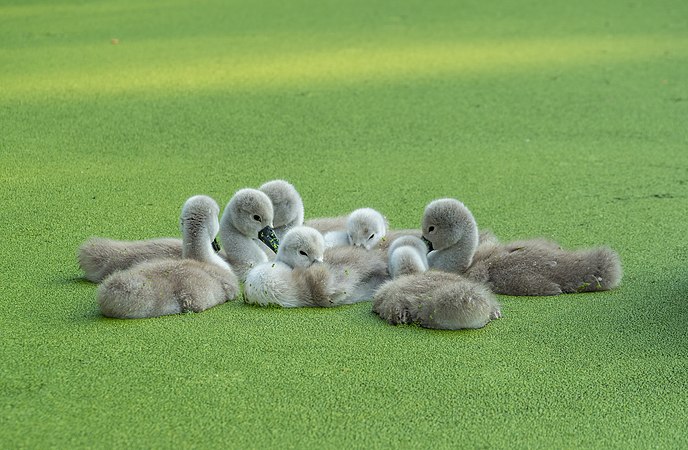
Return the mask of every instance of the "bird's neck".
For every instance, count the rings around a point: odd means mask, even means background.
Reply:
[[[465,272],[471,264],[477,248],[479,239],[477,227],[471,227],[456,243],[446,249],[430,252],[428,255],[428,261],[430,266],[454,272],[461,273]]]
[[[250,265],[254,265],[268,260],[267,255],[263,252],[254,239],[243,234],[231,223],[223,223],[220,231],[220,235],[222,246],[227,256],[228,261],[232,264]]]
[[[183,249],[182,253],[184,258],[194,259],[203,262],[210,263],[223,268],[229,268],[229,265],[213,250],[212,242],[205,233],[196,233],[189,231],[183,235]]]

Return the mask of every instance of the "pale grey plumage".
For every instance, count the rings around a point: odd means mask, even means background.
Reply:
[[[272,230],[274,214],[272,204],[268,196],[259,190],[246,188],[237,191],[227,205],[223,213],[220,224],[220,237],[227,259],[239,277],[243,281],[250,270],[257,265],[270,259],[262,249],[260,237],[261,231],[266,230],[274,235]]]
[[[268,196],[272,203],[274,215],[273,227],[276,235],[281,240],[288,231],[294,227],[303,225],[304,217],[304,207],[302,199],[300,195],[293,185],[284,180],[273,180],[263,184],[259,189]]]
[[[278,305],[284,307],[328,306],[333,306],[334,302],[331,296],[333,292],[330,273],[323,264],[324,241],[322,236],[317,230],[303,226],[297,226],[288,231],[282,241],[275,260],[271,262],[264,262],[256,266],[248,273],[244,285],[244,298],[247,303],[262,305]]]
[[[333,247],[337,246],[350,245],[363,247],[369,250],[376,247],[379,243],[385,239],[387,228],[387,224],[383,215],[377,211],[371,208],[361,208],[352,212],[347,218],[345,230],[337,230],[328,232],[324,234],[326,247]]]
[[[428,255],[428,259],[430,267],[450,272],[462,273],[469,267],[478,244],[479,238],[477,225],[473,216],[463,203],[453,199],[439,199],[428,204],[423,215],[422,230],[424,238],[431,242],[433,249]]]
[[[334,231],[345,231],[347,222],[349,215],[342,215],[344,216],[329,217],[317,218],[306,220],[303,225],[316,229],[324,235],[329,232]]]
[[[389,270],[397,276],[384,284],[376,292],[373,301],[373,311],[392,324],[403,324],[416,323],[424,327],[442,329],[481,328],[491,320],[502,317],[500,307],[493,294],[483,285],[467,279],[457,274],[427,269],[427,261],[422,258],[427,250],[424,243],[414,236],[400,237],[390,248],[389,259]]]
[[[423,218],[423,235],[432,245],[434,249],[428,256],[430,267],[450,272],[461,273],[470,278],[485,283],[496,293],[511,295],[554,295],[566,293],[609,290],[619,285],[622,274],[620,260],[617,253],[606,247],[570,251],[561,249],[558,244],[542,239],[532,239],[502,245],[489,233],[477,247],[477,226],[471,213],[460,201],[452,199],[443,199],[429,204]],[[462,240],[466,235],[472,238]]]
[[[181,259],[182,255],[182,240],[177,238],[160,238],[136,241],[125,241],[96,237],[92,237],[79,246],[77,254],[78,263],[84,273],[84,278],[95,283],[99,283],[106,277],[114,272],[126,269],[145,261],[162,258]]]
[[[372,299],[375,290],[383,283],[389,279],[386,257],[384,253],[376,250],[368,251],[364,248],[351,246],[326,248],[324,256],[325,265],[332,275],[334,288],[336,292],[333,296],[336,304],[351,304]]]
[[[217,234],[219,227],[218,218],[219,208],[212,198],[204,196],[193,196],[184,205],[180,219],[180,224],[183,235],[183,250],[182,259],[160,259],[141,263],[124,270],[113,273],[103,280],[97,291],[97,299],[103,315],[116,318],[146,318],[185,312],[199,312],[236,297],[239,293],[238,281],[228,264],[214,253],[212,242]]]
[[[373,300],[373,311],[391,324],[406,324],[415,323],[427,328],[446,329],[480,328],[486,325],[490,320],[501,317],[501,312],[492,292],[483,285],[464,278],[456,274],[440,271],[430,270],[424,273],[403,275],[382,285],[377,291]]]
[[[531,239],[503,244],[490,244],[479,247],[475,255],[473,265],[463,274],[472,279],[487,283],[495,293],[511,295],[556,295],[564,293],[593,292],[609,290],[618,286],[622,277],[621,263],[618,254],[608,247],[576,250],[564,250],[554,242],[542,239]]]
[[[415,236],[408,235],[399,237],[389,246],[388,253],[388,269],[392,278],[407,274],[420,273],[427,271],[429,267],[427,256],[427,248],[425,243],[419,238]]]

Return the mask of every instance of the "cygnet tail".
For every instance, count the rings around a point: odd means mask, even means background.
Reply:
[[[622,269],[619,255],[614,251],[606,247],[587,250],[581,250],[568,253],[560,260],[557,269],[560,284],[562,292],[570,293],[604,291],[616,288],[620,283],[622,276]]]
[[[87,280],[97,283],[103,280],[108,274],[108,262],[117,257],[118,253],[115,241],[99,238],[91,238],[85,242],[78,248],[77,257],[79,265],[83,271]]]
[[[179,313],[181,309],[180,302],[172,295],[164,295],[165,288],[164,284],[159,284],[140,274],[133,274],[125,272],[118,272],[106,278],[98,288],[96,295],[102,314],[107,317],[126,319],[146,318]]]

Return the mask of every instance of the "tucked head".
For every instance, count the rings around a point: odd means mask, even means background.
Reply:
[[[425,243],[419,238],[415,236],[407,235],[409,236],[402,236],[394,240],[388,250],[388,264],[390,275],[395,278],[401,275],[420,273],[425,272],[428,268],[427,252],[428,250]]]
[[[403,246],[407,246],[411,247],[416,250],[419,254],[424,255],[428,254],[428,249],[425,243],[419,238],[415,236],[409,235],[405,235],[399,237],[393,241],[390,245],[388,249],[388,254],[393,253],[395,249]]]
[[[478,236],[477,226],[474,218],[470,211],[458,200],[448,198],[433,201],[426,207],[422,221],[422,236],[431,243],[433,250],[442,250],[451,246],[463,239],[465,239],[477,242]]]
[[[184,203],[180,217],[180,228],[184,237],[197,237],[202,236],[207,237],[208,242],[212,242],[215,238],[219,230],[219,223],[218,219],[219,211],[219,207],[213,199],[204,195],[198,195],[190,198]]]
[[[290,230],[283,238],[276,256],[276,260],[283,262],[293,268],[299,267],[303,268],[308,267],[314,263],[323,261],[323,257],[325,246],[324,239],[321,233],[311,227],[299,226]]]
[[[283,180],[274,180],[265,183],[258,189],[268,196],[272,203],[274,212],[274,227],[278,228],[293,223],[301,225],[304,219],[304,207],[301,197],[293,185]]]
[[[351,213],[347,221],[347,232],[350,244],[354,246],[359,246],[368,249],[375,247],[386,234],[386,226],[384,218],[378,211],[370,208],[364,208],[356,210]]]

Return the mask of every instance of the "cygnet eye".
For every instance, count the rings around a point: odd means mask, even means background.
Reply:
[[[368,240],[372,240],[374,238],[375,234],[373,234],[375,233],[371,234],[369,238],[368,239]]]
[[[428,229],[429,232],[433,232],[435,229],[435,227],[434,226],[430,226]]]
[[[305,251],[301,250],[300,252],[299,250],[299,254],[307,257],[308,255]]]
[[[261,217],[258,215],[253,215],[253,219],[259,222],[261,221]]]

